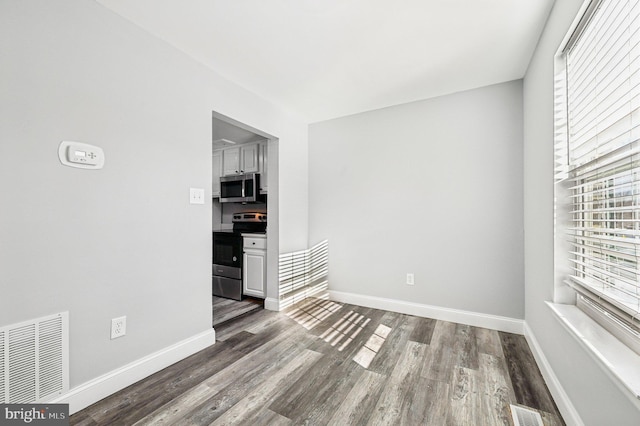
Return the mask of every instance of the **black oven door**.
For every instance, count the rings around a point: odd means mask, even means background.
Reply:
[[[213,232],[213,264],[236,268],[242,268],[242,236],[239,234],[220,232]]]

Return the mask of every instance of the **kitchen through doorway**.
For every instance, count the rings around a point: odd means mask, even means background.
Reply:
[[[212,327],[245,315],[259,309],[278,310],[278,294],[277,283],[277,223],[277,205],[277,138],[214,111],[212,122],[212,282],[211,290],[212,304]]]

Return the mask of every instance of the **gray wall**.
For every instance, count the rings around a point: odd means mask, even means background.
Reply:
[[[276,147],[270,143],[269,164],[279,169],[279,181],[276,189],[278,198],[274,198],[273,183],[273,172],[269,176],[269,218],[272,218],[272,209],[279,208],[279,253],[287,253],[307,248],[308,242],[308,124],[294,114],[288,113],[282,118],[287,124],[278,135],[280,139]],[[269,219],[269,233],[274,229],[274,223]],[[274,280],[278,281],[277,268],[272,268],[274,272]],[[272,152],[273,148],[277,148],[278,155],[274,156]],[[276,162],[275,166],[272,162],[275,156]],[[278,297],[270,293],[269,297]],[[275,261],[277,266],[277,257]]]
[[[191,206],[188,202],[189,187],[205,187],[206,197],[211,195],[211,117],[214,110],[279,138],[278,148],[281,189],[274,192],[275,211],[287,218],[279,241],[288,249],[306,248],[307,217],[296,204],[295,195],[306,189],[306,124],[212,72],[91,0],[31,0],[0,2],[0,191],[2,195],[0,225],[0,327],[64,310],[70,311],[70,354],[72,387],[211,328],[211,203]],[[106,155],[106,167],[98,172],[62,167],[57,158],[57,148],[61,140],[75,140],[102,146]],[[127,336],[109,341],[110,318],[127,315]]]
[[[524,134],[525,278],[526,322],[533,332],[551,366],[585,424],[590,425],[640,425],[640,413],[629,397],[617,387],[554,317],[544,302],[553,300],[554,275],[553,268],[553,109],[553,57],[583,1],[581,0],[556,1],[524,80]]]
[[[368,295],[515,318],[524,317],[523,281],[522,116],[522,81],[516,81],[350,116],[311,125],[309,136],[309,236],[311,245],[328,238],[330,250],[330,286],[332,290]],[[407,272],[415,273],[415,286],[405,285]]]

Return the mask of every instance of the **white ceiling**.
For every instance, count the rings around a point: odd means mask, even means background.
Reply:
[[[229,146],[231,141],[235,145],[242,144],[259,140],[265,140],[265,138],[252,132],[241,128],[217,118],[213,118],[212,134],[213,146],[215,148],[220,147]]]
[[[230,80],[279,105],[296,112],[313,122],[512,80],[523,77],[547,16],[554,0],[196,0],[97,0],[97,1],[188,54]]]

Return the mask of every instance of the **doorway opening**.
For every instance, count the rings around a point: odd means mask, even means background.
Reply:
[[[212,255],[212,326],[217,325],[263,308],[274,310],[279,310],[278,296],[278,172],[277,168],[278,138],[255,128],[214,111],[212,121]],[[219,241],[230,238],[237,240],[232,253]]]

